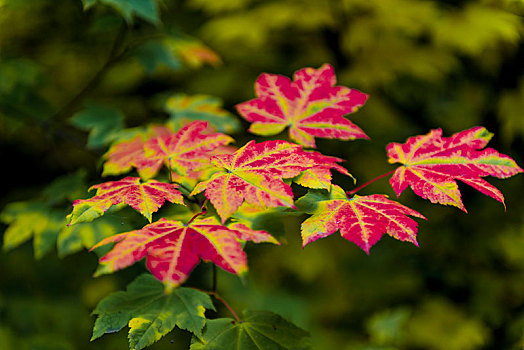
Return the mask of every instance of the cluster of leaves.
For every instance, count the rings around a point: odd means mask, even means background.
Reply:
[[[332,169],[349,176],[339,159],[304,150],[297,145],[283,142],[274,153],[283,162],[295,162],[281,170],[282,163],[261,167],[249,161],[236,163],[235,159],[272,147],[254,143],[236,150],[226,142],[208,153],[202,162],[177,149],[175,137],[156,138],[161,135],[178,134],[194,120],[208,120],[212,127],[201,134],[234,133],[240,125],[233,115],[221,108],[221,101],[208,95],[174,95],[166,98],[165,111],[171,115],[167,125],[122,131],[124,120],[141,113],[136,94],[122,103],[124,112],[104,102],[119,100],[144,72],[149,77],[163,71],[221,63],[217,55],[198,41],[167,30],[168,2],[119,0],[82,0],[87,15],[97,19],[91,29],[105,44],[119,24],[113,13],[121,14],[130,29],[128,41],[117,36],[108,61],[114,72],[101,68],[109,76],[102,90],[104,103],[89,103],[69,121],[78,128],[90,131],[87,148],[98,150],[113,142],[112,148],[106,155],[103,176],[118,175],[136,168],[138,175],[94,186],[97,195],[78,204],[78,209],[66,222],[64,203],[85,196],[84,185],[74,187],[52,184],[34,201],[7,205],[0,219],[9,226],[4,236],[4,249],[12,249],[32,237],[37,259],[57,245],[60,257],[105,240],[120,248],[129,246],[135,254],[108,253],[112,245],[97,245],[96,252],[105,256],[98,273],[107,273],[143,258],[153,274],[156,263],[159,279],[168,278],[164,286],[150,275],[139,277],[126,291],[111,295],[97,309],[99,327],[93,337],[130,325],[132,347],[139,348],[151,343],[176,326],[196,334],[192,346],[198,348],[228,347],[237,338],[240,348],[249,348],[250,325],[266,324],[268,332],[259,332],[261,339],[277,331],[282,347],[302,348],[304,333],[279,321],[276,315],[246,314],[239,323],[237,319],[202,320],[202,308],[213,309],[204,296],[219,296],[184,287],[172,288],[190,273],[167,277],[155,251],[171,262],[177,248],[188,252],[186,266],[194,266],[200,258],[212,261],[229,272],[242,273],[247,265],[242,250],[245,240],[277,242],[264,227],[256,226],[273,210],[285,215],[307,213],[313,215],[302,223],[303,245],[337,231],[367,252],[385,234],[416,244],[417,223],[407,215],[422,218],[421,214],[381,195],[359,196],[330,182]],[[405,77],[426,82],[444,81],[447,73],[456,73],[461,62],[482,61],[482,68],[491,73],[512,51],[519,37],[518,2],[469,3],[462,7],[441,6],[436,2],[394,0],[386,2],[330,2],[328,7],[311,0],[274,2],[190,0],[186,3],[213,18],[206,21],[201,32],[225,57],[229,76],[216,84],[225,97],[232,89],[250,95],[242,86],[248,66],[257,73],[278,55],[269,43],[285,46],[287,66],[278,66],[279,72],[336,58],[339,76],[373,94],[373,102],[361,115],[386,115],[384,127],[370,132],[374,139],[381,131],[393,135],[391,125],[408,135],[410,128],[393,116],[395,103],[417,105],[421,94],[431,101],[424,114],[449,131],[481,123],[476,100],[492,101],[480,84],[468,85],[461,76],[443,96],[428,88],[408,90],[413,82],[398,84]],[[464,208],[456,180],[469,185],[503,203],[502,193],[481,178],[490,175],[506,177],[520,171],[512,161],[495,151],[481,150],[492,136],[482,128],[475,128],[444,138],[440,129],[408,140],[405,145],[388,146],[389,162],[402,164],[390,180],[398,195],[409,185],[415,193],[434,202]],[[79,71],[78,67],[95,67],[94,53],[107,51],[87,40],[90,56],[81,51],[64,55],[57,39],[42,40],[25,60],[10,59],[13,39],[7,40],[7,56],[0,64],[0,114],[8,116],[5,129],[25,133],[20,120],[33,120],[47,129],[49,119],[55,132],[55,116],[68,117],[74,108],[58,111],[42,98],[55,98],[54,104],[59,105],[93,73]],[[265,73],[257,83],[258,98],[241,104],[236,109],[251,125],[250,131],[270,137],[289,127],[290,140],[310,148],[315,146],[315,137],[367,138],[361,129],[342,117],[365,103],[366,95],[351,89],[352,101],[348,107],[340,97],[349,91],[343,87],[319,99],[307,94],[312,82],[297,79],[308,75],[308,70],[300,70],[294,80]],[[9,29],[0,34],[0,38],[21,37],[20,29],[38,33],[45,1],[7,1],[2,22]],[[504,133],[512,138],[521,135],[520,91],[504,91],[498,107]],[[372,318],[370,333],[378,344],[406,344],[378,331],[385,324],[401,324],[408,316],[402,311]],[[109,320],[130,308],[114,300],[139,297],[138,289],[154,303],[134,308],[113,325]],[[468,319],[445,303],[423,308],[430,316],[446,309],[445,321]],[[116,235],[142,226],[125,203],[142,213],[150,221],[164,217],[138,230]],[[17,6],[29,6],[39,21],[20,20],[16,13]],[[316,37],[315,31],[338,39],[332,54]],[[208,251],[222,245],[233,250],[235,259],[222,259],[219,251]],[[213,90],[213,79],[221,75],[204,71],[206,91]],[[57,88],[48,84],[41,95],[45,72],[57,79]],[[509,238],[505,244],[518,265],[517,248]],[[481,328],[472,321],[455,332],[462,333]],[[238,185],[247,193],[220,195],[220,190],[229,191]],[[334,81],[326,64],[319,69],[326,81]],[[429,324],[420,311],[411,323]],[[295,200],[296,193],[306,191],[295,184],[311,189],[307,195]],[[185,292],[194,303],[176,303]],[[413,344],[424,347],[423,337],[413,336]],[[72,21],[80,33],[86,20]],[[281,29],[292,34],[292,43],[286,41]],[[261,59],[253,62],[250,49],[260,54]],[[52,65],[60,68],[60,75],[48,71]],[[226,335],[215,343],[211,339],[219,333]],[[68,193],[67,198],[56,199],[56,193]],[[467,101],[468,109],[461,108],[460,99]],[[300,156],[298,160],[287,157],[289,152]],[[250,64],[236,64],[247,56]],[[160,170],[163,164],[168,170],[167,178]],[[306,11],[309,16],[296,16],[297,11]],[[299,58],[289,56],[289,52],[300,52]],[[438,328],[438,322],[433,320],[431,332]],[[316,276],[304,268],[303,276]],[[106,95],[113,88],[117,97]],[[181,313],[180,304],[189,309]],[[409,119],[409,110],[401,114]],[[163,250],[166,244],[174,249]],[[170,315],[165,323],[164,312]]]
[[[249,131],[257,134],[274,135],[289,127],[290,138],[299,144],[281,140],[248,143],[237,149],[228,145],[234,140],[203,121],[192,121],[176,131],[166,126],[155,126],[129,139],[115,142],[104,156],[104,175],[119,175],[135,169],[140,177],[129,177],[92,186],[97,191],[93,197],[74,201],[69,225],[89,222],[101,216],[113,205],[130,205],[151,223],[140,229],[106,237],[90,249],[116,243],[101,259],[97,275],[115,272],[145,258],[147,268],[163,285],[146,276],[139,278],[122,294],[114,294],[103,300],[94,312],[98,315],[93,338],[129,325],[130,348],[139,349],[149,345],[177,326],[194,334],[193,348],[212,348],[231,340],[229,333],[245,348],[250,348],[242,332],[267,332],[259,324],[276,329],[271,338],[283,347],[285,343],[296,339],[277,325],[292,326],[273,315],[255,313],[246,315],[243,321],[232,311],[237,321],[222,319],[206,322],[204,310],[214,308],[207,293],[180,287],[200,260],[209,261],[226,271],[239,275],[247,272],[247,259],[242,247],[246,241],[279,243],[267,231],[253,229],[253,219],[275,206],[312,215],[302,223],[303,246],[338,231],[368,253],[384,234],[416,244],[417,224],[410,216],[424,218],[420,213],[380,194],[361,196],[354,194],[367,184],[346,192],[331,181],[333,169],[350,177],[349,172],[337,163],[343,160],[302,148],[315,146],[314,137],[343,139],[367,138],[366,134],[344,116],[355,111],[365,103],[367,95],[353,89],[337,86],[333,68],[327,64],[318,69],[306,68],[296,72],[293,80],[275,74],[262,74],[255,84],[256,98],[238,105],[237,110],[247,120],[253,122]],[[390,182],[397,195],[410,186],[416,194],[435,203],[455,206],[465,211],[456,179],[503,203],[504,199],[499,190],[481,178],[488,176],[506,178],[523,171],[511,158],[485,146],[493,135],[481,127],[474,127],[444,138],[440,129],[430,131],[427,135],[411,137],[404,144],[392,143],[387,146],[389,162],[402,164],[382,177],[392,174]],[[152,222],[153,215],[167,202],[191,208],[192,215],[171,215]],[[295,201],[292,183],[308,188],[309,193]],[[168,178],[163,181],[151,179],[160,176],[162,167],[167,170]],[[250,221],[242,211],[251,210]],[[208,293],[223,301],[213,290]]]

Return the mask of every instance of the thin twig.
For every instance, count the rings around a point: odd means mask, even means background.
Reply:
[[[232,307],[215,291],[209,291],[203,290],[199,288],[194,287],[190,287],[190,288],[201,292],[209,295],[213,297],[217,300],[221,302],[229,311],[233,316],[237,322],[242,322],[242,321]]]
[[[223,304],[229,311],[233,316],[237,322],[241,323],[242,322],[241,320],[233,309],[218,293],[214,292],[208,292],[206,293],[212,296]]]
[[[215,293],[216,293],[217,287],[217,268],[215,264],[213,264],[212,267],[212,292]]]
[[[373,179],[354,189],[345,193],[348,195],[352,195],[356,193],[363,188],[366,187],[372,183],[384,177],[388,176],[394,172],[396,170],[391,170],[393,171],[388,172],[377,177]]]
[[[188,227],[198,216],[199,216],[207,214],[207,208],[206,210],[205,206],[208,200],[206,199],[203,204],[202,204],[200,208],[202,210],[199,212],[194,214],[192,218],[191,218],[187,224]]]
[[[127,24],[124,22],[121,27],[114,40],[106,61],[102,67],[80,91],[51,117],[51,120],[59,119],[62,117],[68,117],[78,104],[83,101],[86,96],[99,84],[111,66],[118,62],[125,50],[120,49],[128,29]]]

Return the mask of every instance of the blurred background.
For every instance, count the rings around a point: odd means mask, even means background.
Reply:
[[[387,163],[385,146],[441,126],[445,136],[479,124],[496,134],[489,145],[514,158],[520,166],[524,166],[524,0],[159,0],[0,0],[0,144],[3,185],[0,189],[0,235],[4,235],[4,250],[0,254],[0,349],[9,350],[127,349],[125,330],[89,343],[94,317],[89,315],[99,301],[111,292],[121,290],[146,268],[141,263],[110,276],[92,278],[98,256],[83,249],[106,236],[146,224],[131,210],[114,211],[91,224],[65,229],[64,224],[73,199],[86,198],[88,186],[102,181],[100,157],[123,130],[177,119],[185,113],[207,117],[198,105],[212,106],[208,118],[220,116],[220,125],[236,139],[239,146],[255,136],[246,133],[248,125],[236,115],[234,105],[254,97],[254,82],[262,71],[290,76],[299,68],[333,64],[339,83],[371,94],[366,106],[349,117],[372,138],[349,142],[317,140],[319,151],[348,160],[344,165],[361,184],[394,168]],[[434,205],[405,191],[399,201],[427,216],[428,222],[419,222],[418,248],[386,236],[367,254],[336,234],[301,249],[299,228],[302,217],[285,218],[270,229],[284,245],[247,245],[250,273],[244,282],[222,271],[218,276],[218,291],[236,309],[262,309],[274,311],[311,332],[313,349],[522,349],[524,345],[524,176],[504,180],[487,179],[504,193],[507,207],[461,184],[467,215],[456,208]],[[182,331],[173,331],[150,349],[188,349],[189,337]],[[187,284],[210,288],[211,266],[201,263]],[[385,178],[364,189],[361,194],[382,193],[397,198]],[[352,182],[336,174],[335,181],[349,191]],[[177,101],[187,97],[194,107]],[[230,316],[218,305],[220,316]]]

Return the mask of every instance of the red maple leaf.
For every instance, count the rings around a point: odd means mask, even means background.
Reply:
[[[142,179],[148,179],[154,177],[163,165],[181,175],[186,175],[193,171],[201,169],[209,165],[209,158],[214,150],[233,141],[231,137],[221,133],[214,133],[208,127],[208,123],[203,121],[195,121],[186,125],[175,133],[163,130],[145,141],[143,135],[138,135],[131,140],[114,144],[105,156],[108,160],[105,165],[103,175],[111,175],[125,172],[135,167]]]
[[[397,202],[390,200],[384,195],[354,196],[349,199],[343,189],[333,184],[329,195],[319,191],[313,191],[297,200],[296,206],[313,215],[302,223],[301,230],[303,246],[340,230],[342,237],[356,244],[368,254],[371,247],[386,233],[395,238],[402,241],[409,241],[418,246],[416,239],[417,223],[407,215],[409,215],[425,219],[421,214]]]
[[[293,82],[285,76],[265,73],[259,76],[255,84],[256,98],[237,105],[236,107],[240,115],[252,123],[249,131],[256,134],[265,136],[278,134],[289,126],[289,132],[290,138],[300,144],[315,148],[315,137],[332,138],[347,140],[358,138],[369,138],[362,130],[343,116],[354,112],[366,102],[368,95],[356,90],[341,86],[335,86],[336,80],[333,67],[329,64],[325,64],[317,70],[312,68],[305,68],[295,72]]]
[[[263,207],[274,207],[279,206],[294,207],[292,188],[281,179],[292,178],[298,175],[303,171],[317,165],[314,157],[308,156],[309,152],[304,152],[299,145],[280,140],[276,141],[268,141],[256,144],[253,140],[232,154],[217,155],[211,158],[211,162],[219,170],[207,180],[200,183],[194,188],[192,195],[197,194],[205,190],[205,195],[215,207],[223,222],[237,210],[244,201]]]
[[[156,212],[163,204],[167,200],[173,203],[184,205],[182,194],[176,189],[178,185],[174,184],[163,183],[155,180],[150,180],[141,184],[140,178],[132,177],[127,177],[121,180],[106,182],[92,186],[89,190],[96,189],[96,194],[93,198],[77,200],[73,202],[73,212],[69,215],[70,221],[69,225],[82,222],[88,222],[103,215],[107,209],[114,205],[122,203],[129,205],[146,217],[151,223],[152,213]]]
[[[123,174],[129,171],[135,166],[140,176],[144,179],[149,179],[155,175],[161,165],[157,165],[156,170],[153,165],[158,163],[153,161],[151,165],[147,165],[148,161],[144,154],[144,149],[145,141],[152,137],[162,135],[166,135],[172,133],[169,128],[163,126],[153,125],[147,132],[138,134],[131,139],[115,143],[110,148],[103,157],[108,159],[104,164],[102,176]],[[149,170],[144,172],[143,168]]]
[[[162,135],[149,139],[145,144],[144,148],[146,160],[154,160],[159,164],[165,164],[167,167],[181,175],[185,175],[189,171],[199,170],[209,165],[210,154],[216,149],[233,141],[231,137],[221,133],[203,133],[210,130],[208,127],[208,123],[204,121],[194,121],[181,128],[177,133],[166,135]]]
[[[450,138],[442,137],[442,129],[431,130],[428,134],[410,137],[405,144],[395,143],[390,143],[387,148],[390,163],[401,163],[390,180],[392,186],[398,197],[409,185],[417,195],[434,203],[455,206],[465,211],[458,186],[455,180],[459,180],[469,185],[504,204],[504,198],[502,192],[481,178],[489,175],[501,178],[507,178],[523,171],[513,159],[490,148],[483,149],[489,141],[493,135],[482,127],[473,127],[473,128],[454,134]]]
[[[95,245],[92,249],[114,242],[118,242],[111,251],[100,259],[102,266],[98,274],[112,272],[124,268],[145,257],[147,267],[156,278],[169,285],[176,286],[184,282],[201,259],[212,262],[226,271],[236,274],[240,274],[247,271],[247,259],[240,241],[246,239],[257,240],[239,231],[223,226],[213,217],[202,219],[196,219],[186,225],[179,221],[168,220],[163,218],[138,230],[124,233],[109,237]]]

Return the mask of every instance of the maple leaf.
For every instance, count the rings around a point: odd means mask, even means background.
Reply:
[[[145,141],[155,136],[170,134],[171,130],[163,126],[153,125],[147,131],[141,132],[130,139],[114,143],[104,155],[107,160],[104,164],[102,176],[117,175],[130,171],[133,167],[137,168],[139,175],[144,179],[148,179],[154,176],[158,171],[162,164],[154,160],[149,160],[145,157],[144,150]]]
[[[7,251],[19,246],[33,237],[34,254],[36,259],[40,259],[51,250],[56,243],[58,234],[65,226],[64,214],[61,210],[53,209],[44,202],[14,202],[7,204],[0,214],[0,222],[7,224],[8,226],[3,236],[3,250]]]
[[[165,103],[165,111],[170,114],[170,125],[181,126],[195,120],[204,120],[208,122],[218,131],[230,134],[239,131],[240,127],[240,123],[237,117],[222,108],[222,101],[214,96],[204,95],[197,95],[175,94],[167,99]]]
[[[114,205],[122,203],[129,205],[146,217],[151,223],[152,214],[158,210],[163,204],[167,200],[173,203],[184,205],[182,194],[176,189],[178,185],[174,184],[163,183],[155,180],[150,180],[141,184],[140,178],[132,177],[127,177],[121,180],[106,182],[92,186],[89,190],[96,189],[96,194],[93,198],[77,200],[73,202],[73,212],[69,215],[70,221],[69,225],[82,222],[89,222],[103,215],[107,209]]]
[[[106,145],[112,142],[115,138],[119,131],[123,129],[123,122],[124,118],[123,113],[119,110],[108,106],[91,103],[88,103],[86,107],[74,115],[70,120],[73,125],[83,130],[89,131],[89,134],[86,147],[91,148],[98,148]]]
[[[310,349],[309,333],[300,328],[278,315],[268,311],[252,311],[248,310],[244,312],[245,317],[241,323],[229,318],[221,318],[207,321],[202,337],[193,337],[191,343],[190,350],[232,349],[253,350],[269,349],[282,350],[286,349],[303,350]]]
[[[57,247],[58,255],[61,258],[79,251],[85,248],[89,249],[94,245],[103,239],[128,229],[131,229],[130,225],[127,221],[123,221],[113,216],[104,216],[93,222],[85,223],[80,223],[70,226],[66,226],[59,232],[56,243]],[[102,248],[96,252],[99,255],[107,253],[108,250]]]
[[[148,140],[144,146],[144,154],[147,162],[144,166],[139,164],[139,168],[143,171],[151,168],[152,172],[163,164],[173,171],[181,175],[186,175],[188,171],[199,170],[209,166],[210,153],[219,147],[228,144],[234,140],[230,137],[221,133],[214,133],[204,134],[203,132],[208,130],[208,123],[204,121],[195,121],[188,124],[182,128],[176,133],[154,137]]]
[[[184,187],[189,189],[193,189],[198,182],[208,179],[216,170],[213,166],[209,166],[205,168],[200,170],[188,170],[185,175],[181,175],[173,170],[171,173],[171,181],[179,184]],[[227,145],[217,147],[217,148],[212,151],[208,152],[208,157],[221,154],[230,154],[235,152],[238,148],[233,146]],[[210,165],[210,163],[207,164]]]
[[[165,293],[164,285],[152,276],[144,273],[127,286],[127,290],[113,293],[103,299],[92,313],[97,315],[91,340],[96,339],[107,333],[111,333],[121,330],[124,326],[129,325],[129,341],[131,349],[141,349],[152,344],[168,333],[176,326],[201,336],[202,330],[206,322],[205,309],[215,309],[208,295],[195,289],[181,287],[174,290],[169,293]]]
[[[289,126],[289,135],[292,140],[308,147],[315,147],[315,137],[332,138],[347,140],[358,138],[369,138],[362,130],[343,116],[354,112],[366,102],[368,95],[356,90],[341,86],[335,86],[336,80],[333,67],[329,64],[325,64],[317,70],[312,68],[305,68],[295,72],[293,82],[285,76],[265,73],[259,76],[255,84],[257,98],[238,104],[236,108],[241,116],[253,123],[248,130],[256,134],[265,136],[278,134]]]
[[[242,233],[218,224],[217,219],[211,217],[203,219],[198,218],[186,225],[179,221],[169,220],[163,218],[138,230],[120,234],[107,238],[95,245],[92,249],[114,242],[118,242],[111,251],[100,259],[101,267],[99,274],[115,271],[124,268],[145,257],[147,267],[156,278],[173,287],[177,286],[184,282],[201,258],[205,261],[210,261],[230,273],[241,274],[247,271],[247,259],[239,239]]]
[[[290,186],[282,181],[283,178],[293,178],[303,171],[316,165],[312,157],[307,157],[307,153],[302,151],[299,145],[280,140],[268,141],[257,144],[252,140],[233,154],[216,155],[211,158],[212,164],[220,170],[213,174],[210,179],[199,183],[194,189],[191,195],[197,194],[205,190],[205,195],[215,207],[223,222],[235,212],[244,201],[263,207],[274,207],[279,206],[294,207],[293,200],[293,193]]]
[[[397,202],[390,200],[384,195],[354,196],[349,199],[343,189],[333,184],[331,190],[327,196],[325,191],[314,190],[297,200],[297,207],[303,211],[313,215],[302,223],[301,230],[303,246],[340,230],[342,237],[356,244],[368,254],[371,247],[386,233],[399,240],[411,242],[416,245],[417,223],[407,216],[413,216],[425,219],[421,214]]]
[[[156,127],[146,134],[136,135],[133,139],[114,144],[104,156],[108,159],[104,165],[103,176],[121,174],[135,168],[142,179],[149,179],[155,176],[163,165],[175,172],[184,176],[192,171],[204,168],[209,164],[209,157],[216,149],[233,141],[231,137],[223,134],[210,132],[207,121],[193,121],[174,133],[165,127]]]
[[[404,144],[396,143],[390,143],[387,147],[389,163],[399,163],[404,164],[397,168],[390,180],[391,184],[398,197],[409,185],[417,195],[434,203],[456,206],[466,212],[456,180],[461,181],[504,204],[504,198],[501,192],[482,178],[489,175],[501,178],[507,178],[523,171],[510,156],[502,154],[491,148],[483,149],[489,141],[493,135],[483,127],[475,127],[456,133],[447,138],[442,136],[442,129],[431,130],[428,134],[411,137]]]

